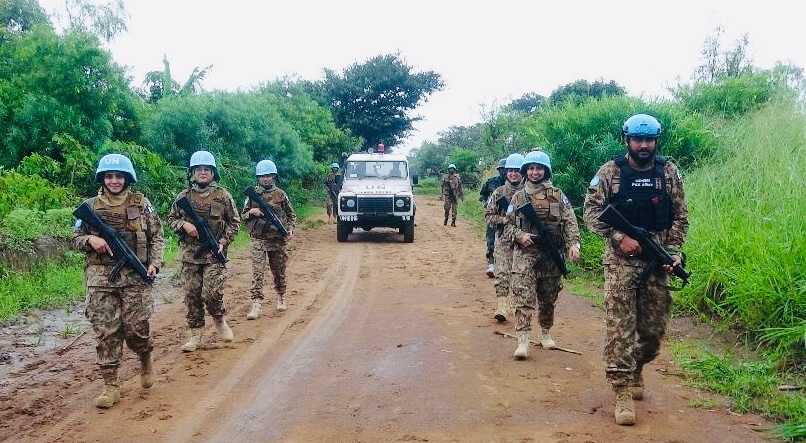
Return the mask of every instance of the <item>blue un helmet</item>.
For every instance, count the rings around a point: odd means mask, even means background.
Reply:
[[[455,164],[452,163],[448,165],[448,168],[449,170],[452,169],[456,170],[457,169]]]
[[[653,116],[646,114],[635,114],[625,121],[622,128],[622,132],[624,136],[650,137],[655,138],[659,137],[662,131],[659,121]]]
[[[214,176],[214,180],[217,181],[221,178],[220,177],[217,171],[217,167],[215,159],[212,153],[204,150],[200,150],[193,153],[190,159],[188,171],[188,174],[192,176],[193,170],[196,166],[208,166],[212,168]]]
[[[544,166],[546,169],[546,173],[545,178],[547,179],[551,177],[552,173],[550,160],[547,154],[543,152],[538,150],[534,150],[526,154],[520,169],[521,169],[521,173],[525,178],[527,169],[529,164],[538,164]]]
[[[511,169],[516,169],[520,170],[522,165],[524,161],[524,156],[518,153],[513,153],[506,158],[504,167],[508,170]]]
[[[255,175],[258,177],[271,174],[277,174],[277,168],[274,162],[270,160],[263,160],[257,163],[255,171]]]
[[[505,158],[503,158],[499,160],[498,164],[497,169],[502,169],[506,168],[506,163],[507,159]]]
[[[103,183],[103,176],[105,172],[111,172],[115,171],[124,173],[126,180],[126,184],[132,184],[137,182],[136,173],[130,159],[124,155],[115,153],[113,154],[107,154],[100,159],[96,171],[95,178],[97,183]]]
[[[339,164],[334,162],[330,165],[331,169],[340,169],[340,168]]]

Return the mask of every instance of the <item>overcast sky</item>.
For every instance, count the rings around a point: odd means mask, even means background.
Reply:
[[[486,1],[410,0],[402,2],[375,0],[231,0],[227,1],[169,0],[124,0],[129,17],[128,30],[109,46],[117,63],[127,66],[138,84],[146,72],[162,69],[163,55],[167,55],[174,78],[183,82],[196,67],[213,66],[203,83],[205,90],[223,89],[231,91],[248,88],[289,74],[308,80],[320,80],[323,67],[339,72],[355,63],[361,63],[376,55],[398,53],[416,71],[435,71],[442,76],[447,88],[430,96],[429,101],[414,112],[424,118],[402,148],[406,150],[437,139],[437,133],[453,126],[473,125],[481,120],[481,105],[502,105],[531,91],[548,97],[555,88],[579,80],[614,80],[632,96],[667,97],[666,88],[688,79],[701,61],[702,44],[720,25],[724,30],[722,45],[727,50],[744,32],[750,37],[749,55],[757,67],[770,68],[779,60],[806,67],[806,26],[791,2],[779,0],[740,2],[733,0],[685,0],[661,2],[612,0],[602,1],[512,1],[508,0]],[[38,0],[48,13],[64,4],[64,0]]]

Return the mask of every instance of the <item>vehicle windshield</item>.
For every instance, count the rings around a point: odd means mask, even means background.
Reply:
[[[381,178],[385,179],[390,178],[408,178],[407,164],[403,161],[348,161],[345,170],[345,179],[358,179],[371,177],[374,178]]]

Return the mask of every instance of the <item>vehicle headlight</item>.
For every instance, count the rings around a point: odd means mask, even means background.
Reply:
[[[356,197],[354,196],[345,196],[340,198],[339,205],[341,211],[350,212],[355,212],[357,204]]]
[[[400,212],[408,212],[411,208],[411,196],[399,196],[395,198],[394,203],[395,207],[395,211]]]
[[[346,206],[350,208],[354,208],[356,204],[355,200],[353,199],[348,199],[346,202]]]
[[[403,199],[402,198],[398,198],[395,202],[396,207],[399,209],[403,208],[403,207],[405,203]]]

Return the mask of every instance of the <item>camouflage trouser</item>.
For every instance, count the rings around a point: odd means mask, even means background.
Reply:
[[[512,274],[510,282],[510,288],[512,295],[512,299],[515,310],[515,331],[531,331],[531,318],[537,304],[538,310],[538,322],[541,328],[548,329],[553,326],[555,304],[562,286],[560,276],[552,276],[535,269],[534,263],[539,260],[535,255],[521,252],[521,248],[515,248],[512,260]],[[550,258],[543,258],[539,261],[548,261]]]
[[[198,264],[183,262],[180,277],[181,281],[180,285],[184,288],[184,299],[187,310],[187,323],[190,328],[200,328],[205,325],[204,314],[205,305],[209,314],[214,317],[223,316],[226,312],[223,302],[223,283],[226,272],[225,266],[218,262],[207,264]]]
[[[335,209],[335,200],[329,193],[326,200],[326,207],[327,215],[329,216],[333,215],[337,215],[337,211]]]
[[[511,271],[513,259],[513,245],[501,238],[500,234],[498,234],[495,243],[494,253],[495,269],[495,289],[496,297],[509,297],[510,293],[510,283],[512,275]]]
[[[495,263],[495,257],[494,253],[496,241],[497,229],[495,228],[487,227],[486,234],[486,247],[487,245],[486,256],[488,263]]]
[[[458,203],[456,200],[452,200],[446,197],[444,205],[444,218],[448,220],[449,214],[454,221],[457,217]]]
[[[253,275],[251,290],[251,298],[254,300],[263,300],[264,275],[267,261],[273,275],[274,287],[278,295],[285,295],[287,285],[286,282],[286,267],[288,259],[287,248],[287,243],[281,239],[271,240],[252,239],[250,242],[250,248],[252,261]]]
[[[604,357],[606,368],[606,378],[614,387],[627,385],[633,378],[634,374],[639,374],[645,364],[653,360],[658,354],[670,315],[672,299],[668,287],[668,276],[660,268],[652,272],[644,283],[638,286],[638,281],[643,271],[642,267],[611,265],[605,265],[605,300],[607,333]]]
[[[154,310],[151,288],[146,286],[129,286],[116,288],[102,287],[88,287],[85,312],[86,317],[91,324],[96,337],[97,364],[103,368],[118,367],[122,355],[123,341],[134,352],[138,355],[152,351],[153,341],[151,337],[149,320]]]

